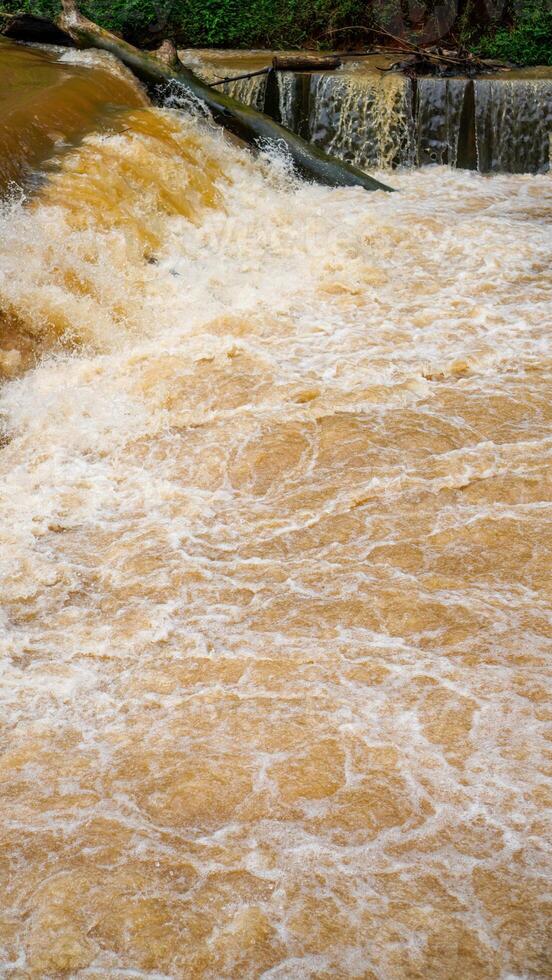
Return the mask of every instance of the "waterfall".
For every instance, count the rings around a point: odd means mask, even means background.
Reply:
[[[279,72],[268,86],[266,75],[225,83],[224,90],[244,103],[275,115],[285,126],[333,154],[366,169],[438,164],[484,172],[535,172],[547,170],[550,164],[550,136],[552,132],[552,70],[530,69],[479,79],[423,77],[415,81],[396,73],[379,71],[388,62],[376,57],[350,64],[333,72]],[[187,52],[181,52],[187,63],[209,81],[263,67],[271,60],[260,52]]]
[[[181,61],[209,84],[219,82],[223,78],[231,79],[235,76],[240,76],[264,67],[268,63],[268,59],[248,52],[211,52],[207,50],[181,49],[179,53]],[[267,81],[266,75],[256,75],[250,78],[238,78],[227,82],[220,86],[222,91],[245,104],[262,111],[264,110]]]
[[[465,165],[461,139],[463,117],[469,116],[469,96],[473,96],[471,82],[465,79],[420,78],[417,83],[416,104],[416,156],[419,165],[434,163],[447,164],[453,167]]]
[[[530,70],[478,79],[425,77],[413,81],[399,74],[380,71],[369,58],[367,63],[352,64],[335,72],[279,72],[268,87],[266,75],[226,83],[225,91],[247,104],[276,115],[285,126],[333,154],[366,169],[438,164],[484,172],[536,172],[548,169],[552,128],[552,72],[546,69]],[[261,60],[259,55],[230,56],[227,64],[220,53],[210,61],[204,56],[193,65],[207,81],[259,67]]]
[[[415,85],[398,74],[353,73],[311,74],[308,98],[308,137],[327,150],[362,167],[379,167],[444,164],[454,167],[516,173],[544,171],[549,167],[549,143],[552,130],[552,78],[497,77],[472,80],[464,78],[419,78]],[[301,114],[296,102],[301,99],[302,88],[291,78],[280,81],[282,119],[294,129]]]
[[[497,172],[504,171],[512,173],[536,172],[549,167],[550,137],[552,130],[552,78],[483,78],[475,80],[475,120],[477,144],[478,167],[481,172]]]
[[[221,88],[229,95],[245,104],[257,109],[263,112],[265,97],[267,75],[261,75],[229,82],[224,84]]]
[[[399,165],[411,165],[413,161],[411,86],[408,80],[397,74],[355,73],[336,72],[311,74],[309,97],[309,130],[311,139],[326,150],[362,167],[384,168]]]
[[[304,74],[292,72],[279,72],[277,76],[278,100],[280,119],[282,124],[293,131],[301,134],[304,127],[304,112],[305,100],[308,106],[308,88],[310,76]],[[306,84],[307,88],[307,101],[303,96],[303,90]]]

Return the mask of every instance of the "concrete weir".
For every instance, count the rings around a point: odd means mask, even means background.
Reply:
[[[521,69],[473,79],[461,77],[411,79],[400,74],[381,72],[391,61],[379,54],[349,62],[336,72],[280,72],[226,83],[224,88],[236,98],[265,111],[292,130],[334,154],[360,167],[424,166],[435,163],[483,172],[534,173],[550,169],[550,139],[552,132],[552,67]],[[252,71],[271,63],[272,52],[185,50],[180,56],[208,81]]]

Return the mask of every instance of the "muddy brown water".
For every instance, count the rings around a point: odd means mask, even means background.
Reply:
[[[0,38],[0,193],[4,193],[9,182],[23,180],[67,143],[75,142],[91,130],[105,122],[110,112],[115,113],[118,108],[145,103],[145,99],[132,79],[118,72],[109,60],[92,54],[83,56],[67,50],[18,44]],[[90,65],[96,66],[92,75]]]
[[[0,393],[0,970],[8,978],[544,978],[552,975],[550,902],[551,184],[549,176],[484,176],[440,167],[394,174],[399,194],[335,190],[294,183],[279,159],[254,159],[205,122],[168,108],[145,106],[128,78],[110,75],[111,67],[46,61],[62,92],[106,83],[129,101],[115,125],[110,111],[72,146],[46,152],[56,158],[27,202],[11,196],[0,217],[0,305],[5,329]]]

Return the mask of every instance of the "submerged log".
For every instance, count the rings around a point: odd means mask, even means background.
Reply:
[[[170,65],[153,55],[140,50],[92,22],[79,13],[74,0],[63,0],[63,12],[56,22],[59,29],[68,34],[79,48],[96,48],[107,51],[114,55],[154,92],[175,81],[184,91],[205,104],[216,121],[249,144],[262,149],[273,146],[284,148],[289,155],[298,173],[302,176],[328,186],[359,186],[367,190],[393,190],[352,165],[330,156],[280,125],[266,115],[237,101],[224,93],[215,90],[196,76],[191,70],[172,58]]]
[[[299,72],[335,70],[341,66],[341,58],[336,55],[327,55],[307,54],[304,53],[295,55],[278,55],[273,57],[272,62],[273,68],[277,71],[294,71]]]

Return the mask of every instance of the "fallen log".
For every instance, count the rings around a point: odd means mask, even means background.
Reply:
[[[295,55],[277,55],[272,58],[272,67],[277,71],[294,71],[299,72],[335,70],[341,66],[341,57],[334,55],[327,55],[307,54],[304,53]]]
[[[211,87],[217,87],[231,82],[238,81],[269,74],[270,70],[279,71],[288,71],[301,72],[334,70],[341,66],[341,58],[337,56],[319,56],[306,54],[304,55],[296,55],[274,56],[272,60],[272,68],[265,67],[238,75],[225,77],[209,83]],[[156,54],[159,56],[159,49]]]
[[[206,105],[215,121],[249,144],[261,149],[273,146],[284,148],[289,155],[297,172],[303,177],[331,187],[359,186],[369,191],[376,190],[392,191],[389,187],[350,164],[330,156],[277,123],[266,115],[214,89],[200,79],[188,68],[171,58],[168,64],[154,55],[140,50],[92,22],[80,14],[74,0],[62,0],[63,10],[55,25],[68,35],[79,48],[96,48],[110,52],[131,70],[156,96],[171,83],[177,83],[186,92]]]

